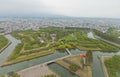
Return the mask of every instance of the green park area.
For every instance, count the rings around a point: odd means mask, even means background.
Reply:
[[[116,55],[111,58],[107,58],[105,61],[105,65],[106,65],[109,76],[110,77],[120,77],[120,68],[119,70],[120,66],[120,56],[118,55]]]
[[[75,56],[71,56],[62,60],[59,60],[55,62],[59,64],[62,66],[72,72],[78,75],[78,76],[85,77],[92,77],[92,70],[90,65],[84,65],[83,67],[83,58],[79,55]]]
[[[119,33],[120,29],[118,28],[109,28],[107,32],[108,34],[113,36],[117,38],[120,36],[120,31]]]
[[[44,28],[40,28],[39,30],[32,30],[20,31],[16,31],[12,32],[12,36],[16,37],[16,38],[21,40],[22,42],[16,46],[16,47],[9,57],[7,59],[4,64],[8,64],[17,62],[33,58],[40,56],[41,56],[53,53],[55,49],[73,48],[79,48],[81,50],[118,50],[118,47],[115,46],[97,39],[88,38],[87,33],[91,31],[83,29],[66,29],[54,27],[48,27]]]
[[[8,44],[8,40],[2,35],[0,35],[0,50]]]
[[[1,76],[0,77],[21,77],[16,73],[10,73],[9,75],[5,75]]]
[[[97,30],[94,30],[95,34],[105,40],[108,41],[117,46],[120,47],[120,29],[118,28],[110,28],[107,30],[108,31],[104,33]]]

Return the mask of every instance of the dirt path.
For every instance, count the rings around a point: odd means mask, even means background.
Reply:
[[[60,60],[64,58],[66,58],[72,55],[67,55],[69,56],[66,56],[56,59],[43,63],[39,65],[38,65],[28,68],[25,69],[17,72],[20,76],[21,77],[39,77],[52,74],[56,74],[50,70],[46,65],[49,63],[54,62],[58,60]]]
[[[96,38],[109,43],[118,47],[120,47],[120,44],[118,44],[114,42],[107,40],[104,39],[96,35],[95,34],[95,38]]]
[[[21,71],[17,72],[20,76],[21,77],[41,77],[46,75],[55,74],[55,73],[50,70],[46,65],[40,64],[42,65],[39,65],[25,69]]]
[[[104,62],[106,57],[113,57],[111,56],[100,56],[100,61],[101,59],[102,66],[105,76],[105,77],[109,77],[109,75],[107,71],[107,69]]]

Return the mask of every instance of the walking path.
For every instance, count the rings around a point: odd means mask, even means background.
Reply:
[[[109,43],[114,45],[118,47],[120,47],[120,44],[115,43],[104,39],[96,35],[95,34],[95,38],[96,38]]]
[[[48,67],[48,66],[42,64],[32,67],[26,69],[21,71],[17,72],[20,76],[21,77],[41,77],[47,75],[55,74],[55,73],[51,71]]]
[[[58,60],[62,60],[63,59],[71,56],[72,55],[67,55],[69,56],[66,56],[59,58],[52,60],[44,63],[42,64],[46,65],[50,63],[54,62]]]
[[[21,77],[39,77],[52,74],[56,74],[50,70],[47,66],[47,64],[54,62],[58,60],[61,60],[68,57],[72,56],[72,55],[68,49],[66,47],[66,50],[69,55],[59,58],[46,62],[32,67],[28,68],[25,69],[17,72],[20,76]]]
[[[34,49],[24,51],[27,52],[35,51],[47,48],[51,45],[49,44],[48,44],[44,47],[36,48]]]
[[[17,72],[20,76],[21,77],[39,77],[52,74],[56,74],[50,70],[46,65],[50,63],[55,62],[55,61],[63,59],[68,57],[72,55],[67,55],[69,56],[66,56],[56,59],[43,63],[32,67],[27,68],[23,70]]]

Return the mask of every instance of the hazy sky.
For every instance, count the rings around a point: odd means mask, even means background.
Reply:
[[[107,17],[120,18],[120,0],[0,0],[0,16],[7,16],[14,15],[12,16],[17,15],[15,16],[24,15],[34,15],[32,16],[36,15],[43,14],[45,13],[46,14],[50,14],[63,15],[68,16],[85,17]]]

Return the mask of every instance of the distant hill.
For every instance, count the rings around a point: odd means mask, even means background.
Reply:
[[[51,14],[45,13],[42,13],[38,14],[0,14],[0,16],[1,18],[6,17],[66,17],[68,16],[61,15]]]

